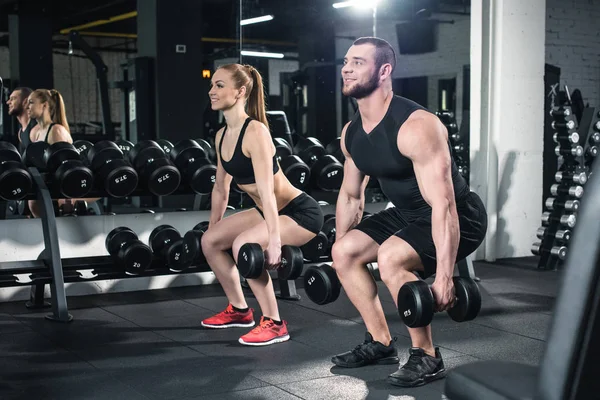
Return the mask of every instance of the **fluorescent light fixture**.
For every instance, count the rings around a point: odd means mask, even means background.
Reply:
[[[264,15],[264,16],[246,19],[241,20],[240,23],[241,26],[258,23],[273,20],[273,15]]]
[[[284,58],[284,54],[280,53],[259,52],[255,51],[250,51],[242,50],[241,52],[242,56],[267,57],[265,58],[280,58],[278,59]]]
[[[348,0],[350,1],[345,1],[332,4],[334,8],[343,8],[347,7],[354,6],[358,8],[375,8],[380,1],[381,0]]]

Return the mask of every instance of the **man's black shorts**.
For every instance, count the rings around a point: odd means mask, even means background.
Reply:
[[[321,208],[317,201],[305,193],[302,193],[291,201],[277,213],[280,215],[286,215],[296,222],[302,227],[316,234],[322,229],[324,218]],[[264,218],[262,211],[257,207],[255,207],[262,217]]]
[[[420,256],[424,269],[424,273],[419,274],[425,279],[436,272],[436,250],[432,235],[431,214],[409,221],[395,206],[374,214],[360,222],[355,228],[365,233],[380,245],[392,235],[399,237],[411,245]],[[471,191],[466,200],[457,206],[460,229],[460,239],[456,262],[460,261],[475,251],[481,244],[485,236],[487,228],[487,214],[483,203],[477,194]]]

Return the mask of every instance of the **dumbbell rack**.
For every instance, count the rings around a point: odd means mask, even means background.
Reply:
[[[469,125],[467,122],[469,117],[468,114],[463,115],[463,122],[459,128],[454,113],[447,111],[440,111],[435,113],[447,128],[450,144],[452,148],[452,155],[460,173],[469,184],[469,166],[470,162],[469,147]]]
[[[558,188],[583,187],[592,172],[592,165],[600,146],[600,110],[596,108],[587,108],[583,110],[581,121],[579,125],[570,104],[566,104],[549,110],[554,120],[554,127],[557,132],[555,139],[557,146],[556,150],[558,157],[558,170],[555,176]],[[537,242],[532,245],[532,253],[540,256],[537,268],[549,270],[554,270],[560,267],[566,256],[570,237],[557,237],[557,231],[563,231],[568,230],[560,219],[572,214],[577,219],[577,210],[567,210],[564,205],[568,201],[581,200],[580,196],[573,196],[574,193],[558,193],[552,196],[557,204],[549,207],[550,198],[545,200],[545,216],[549,216],[549,221],[539,228],[537,235],[541,242]],[[579,182],[572,180],[563,180],[562,176],[570,177],[576,174],[579,176],[583,175],[586,179]],[[579,145],[583,150],[580,155],[575,153]],[[573,140],[573,132],[579,135],[578,140]],[[565,149],[576,154],[563,153]],[[568,124],[572,121],[573,126],[562,126]]]

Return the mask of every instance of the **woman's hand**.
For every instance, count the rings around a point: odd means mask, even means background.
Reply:
[[[275,241],[271,240],[265,252],[265,268],[271,270],[278,268],[281,264],[281,244],[279,240]]]

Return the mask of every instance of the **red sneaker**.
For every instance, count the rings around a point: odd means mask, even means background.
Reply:
[[[282,325],[277,325],[270,319],[266,319],[262,316],[259,325],[248,333],[239,338],[239,343],[251,346],[264,346],[289,340],[290,338],[287,328],[287,322],[283,321]]]
[[[232,305],[230,303],[225,310],[217,314],[202,321],[201,326],[209,328],[220,328],[243,327],[251,327],[255,325],[253,313],[253,309],[249,308],[247,312],[239,312],[234,310]]]

